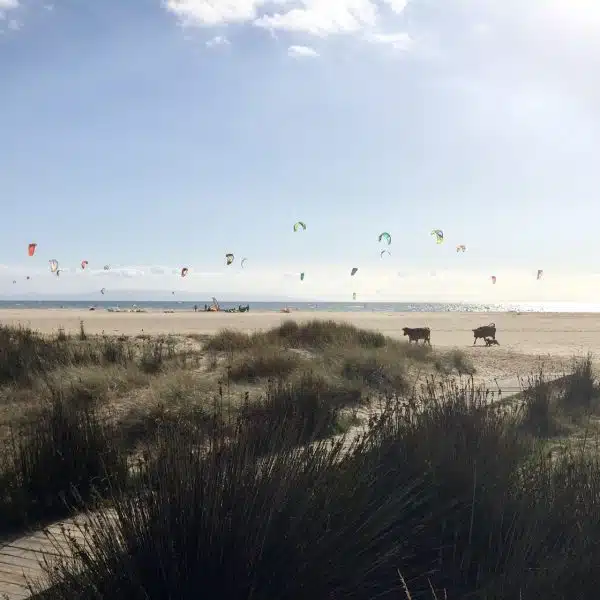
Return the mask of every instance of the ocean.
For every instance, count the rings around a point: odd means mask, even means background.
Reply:
[[[251,312],[278,312],[286,306],[293,310],[312,312],[485,312],[600,312],[600,304],[557,302],[488,304],[478,303],[470,303],[386,302],[267,302],[239,300],[239,301],[220,302],[221,309],[226,309],[249,304]],[[193,311],[196,304],[201,311],[205,304],[210,305],[213,300],[185,301],[134,301],[128,300],[93,301],[85,300],[8,300],[0,301],[0,309],[88,309],[93,306],[96,310],[115,308],[124,310],[136,307],[149,311]]]

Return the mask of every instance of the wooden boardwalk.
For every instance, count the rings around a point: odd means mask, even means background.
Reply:
[[[31,596],[28,585],[40,579],[43,575],[42,566],[45,561],[51,561],[59,556],[70,556],[66,537],[71,536],[84,543],[83,533],[76,524],[84,521],[83,516],[58,522],[42,530],[20,536],[0,543],[0,600],[22,600]]]

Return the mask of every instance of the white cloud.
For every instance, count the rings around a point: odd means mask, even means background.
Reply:
[[[19,3],[18,0],[0,0],[0,11],[6,10],[15,9],[19,7]]]
[[[214,47],[218,46],[229,45],[230,43],[229,41],[226,37],[221,35],[217,35],[206,42],[206,46],[209,47]]]
[[[267,30],[273,35],[276,30],[306,34],[322,37],[339,34],[370,34],[373,42],[386,43],[398,48],[407,49],[408,34],[383,34],[378,32],[382,19],[403,13],[408,4],[408,0],[163,0],[163,6],[178,19],[180,25],[186,27],[202,27],[221,26],[231,24],[246,24]]]
[[[375,27],[378,13],[377,6],[370,0],[315,0],[311,2],[304,0],[305,8],[293,8],[288,11],[264,15],[253,22],[256,26],[268,29],[278,29],[297,32],[302,32],[320,36],[343,33],[354,33],[369,27]]]
[[[7,25],[10,30],[17,31],[21,28],[21,24],[15,19],[11,19],[8,21],[8,25]]]
[[[312,58],[320,56],[312,47],[293,45],[288,47],[288,56],[295,58]]]
[[[212,26],[230,23],[249,21],[257,17],[256,8],[264,4],[264,0],[167,0],[162,3],[167,10],[175,15],[183,26]]]
[[[395,49],[405,51],[410,49],[413,43],[412,37],[404,32],[399,32],[395,33],[372,33],[366,36],[367,40],[373,43],[390,45]]]
[[[405,10],[408,5],[408,0],[384,0],[390,7],[393,12],[400,14]]]

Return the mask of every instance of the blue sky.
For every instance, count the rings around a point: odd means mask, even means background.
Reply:
[[[4,225],[0,239],[0,295],[93,293],[100,288],[195,292],[221,291],[241,298],[245,295],[345,298],[355,290],[362,299],[535,300],[596,300],[600,291],[600,206],[596,199],[600,188],[600,4],[593,0],[325,0],[147,0],[84,2],[77,0],[0,0],[0,197]],[[391,256],[380,260],[377,236],[384,229],[392,234]],[[47,260],[56,258],[62,266],[60,279],[49,273]],[[446,242],[438,247],[429,233],[434,228],[444,229]],[[297,219],[307,222],[307,231],[294,234],[291,227]],[[30,240],[39,243],[35,258],[26,257]],[[237,263],[225,268],[224,253],[234,252]],[[191,268],[185,280],[172,273],[183,265]],[[83,274],[76,267],[85,258],[90,266]],[[535,282],[536,269],[544,268],[544,280]],[[456,254],[456,244],[467,244],[467,253]],[[241,257],[248,257],[246,270],[238,268]]]

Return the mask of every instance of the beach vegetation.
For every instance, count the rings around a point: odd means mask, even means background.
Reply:
[[[224,330],[206,341],[172,337],[43,336],[25,329],[1,328],[0,353],[10,359],[0,367],[0,536],[18,533],[72,514],[85,515],[80,534],[56,541],[57,560],[45,565],[43,580],[31,586],[38,600],[195,598],[199,595],[239,598],[463,598],[498,599],[595,597],[598,584],[600,501],[600,465],[590,429],[598,412],[598,388],[592,356],[572,362],[560,380],[549,381],[542,368],[524,381],[521,392],[506,400],[477,382],[471,353],[423,348],[336,322],[289,323],[254,335]]]

